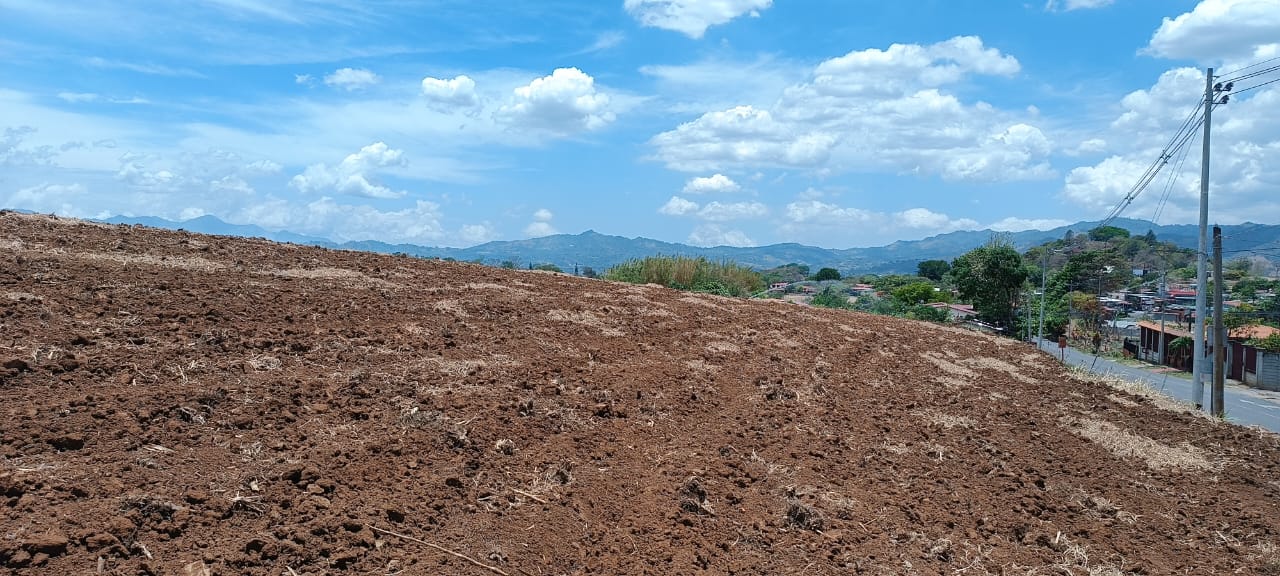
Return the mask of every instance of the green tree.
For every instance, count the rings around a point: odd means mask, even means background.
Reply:
[[[945,274],[950,271],[950,264],[945,260],[926,260],[918,263],[918,275],[936,282],[941,281]]]
[[[818,281],[837,281],[841,279],[841,275],[839,271],[833,268],[822,267],[813,277],[813,280]]]
[[[563,273],[563,270],[555,264],[548,263],[544,263],[530,267],[534,270],[551,271],[549,272]]]
[[[925,282],[919,282],[900,287],[892,291],[892,296],[895,301],[905,308],[928,303],[933,302],[938,300],[938,293],[933,284]]]
[[[850,309],[854,307],[849,301],[848,296],[839,290],[829,286],[811,298],[810,304],[820,307],[842,309]]]
[[[1246,342],[1250,345],[1267,351],[1280,353],[1280,334],[1272,334],[1262,339],[1252,339]]]
[[[925,305],[912,306],[906,313],[905,317],[918,320],[941,323],[946,323],[949,319],[948,310],[935,308]]]
[[[802,281],[810,277],[810,269],[808,265],[793,263],[790,263],[761,272],[766,284],[771,284],[781,282],[792,283]]]
[[[1113,226],[1102,226],[1089,231],[1089,237],[1091,240],[1104,242],[1119,238],[1129,238],[1130,234],[1128,230]]]
[[[1244,257],[1231,260],[1225,263],[1223,268],[1223,278],[1227,280],[1238,280],[1248,277],[1253,266],[1252,261]]]
[[[951,274],[962,299],[971,301],[980,319],[1000,327],[1012,327],[1014,323],[1014,306],[1028,275],[1021,256],[1007,237],[993,236],[988,243],[961,256],[953,262]]]

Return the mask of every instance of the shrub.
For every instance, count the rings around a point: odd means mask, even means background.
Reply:
[[[655,256],[642,259],[632,259],[610,268],[604,275],[605,279],[640,284],[657,284],[682,290],[711,293],[727,296],[746,297],[762,289],[764,284],[761,274],[749,268],[730,261],[713,262],[703,257]]]
[[[843,292],[832,287],[827,287],[812,298],[810,303],[814,306],[839,309],[852,309],[854,306],[849,301],[847,296]]]

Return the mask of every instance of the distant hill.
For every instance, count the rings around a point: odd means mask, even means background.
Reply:
[[[700,256],[717,260],[726,259],[760,269],[767,269],[794,262],[808,265],[812,268],[831,267],[846,273],[898,273],[915,272],[918,261],[930,259],[950,260],[988,241],[994,230],[958,231],[910,241],[898,241],[885,246],[835,249],[788,243],[756,247],[699,247],[645,238],[630,238],[601,234],[591,230],[578,234],[566,234],[512,241],[496,241],[466,248],[430,247],[411,244],[392,244],[376,241],[335,243],[328,240],[284,231],[271,231],[258,226],[229,224],[209,215],[180,222],[151,217],[136,218],[116,217],[104,220],[109,223],[141,224],[164,229],[182,229],[200,233],[265,238],[276,241],[385,253],[403,253],[419,257],[446,258],[497,265],[509,260],[522,267],[532,264],[550,263],[569,271],[577,267],[590,267],[602,271],[625,260],[658,254]],[[1280,260],[1280,225],[1247,224],[1223,226],[1224,250],[1233,253],[1243,250],[1264,250],[1272,260]],[[1172,225],[1158,226],[1146,221],[1122,218],[1109,223],[1139,235],[1152,229],[1159,239],[1187,248],[1197,248],[1198,232],[1196,225]],[[1033,230],[1005,233],[1020,251],[1064,236],[1067,232],[1084,233],[1098,226],[1099,222],[1080,222],[1046,231]]]
[[[332,244],[326,239],[297,234],[286,231],[271,231],[255,225],[241,225],[227,223],[213,216],[206,215],[183,221],[172,221],[156,217],[129,217],[117,216],[100,221],[112,224],[136,224],[163,229],[180,230],[203,234],[232,236],[269,239],[273,241],[315,245]]]

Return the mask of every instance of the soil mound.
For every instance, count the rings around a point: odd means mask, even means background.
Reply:
[[[927,324],[777,303],[738,300],[556,275],[0,212],[0,567],[12,574],[644,574],[1280,574],[1280,444],[1272,435],[1153,407],[1150,400],[1067,374],[1049,357],[1017,343]]]

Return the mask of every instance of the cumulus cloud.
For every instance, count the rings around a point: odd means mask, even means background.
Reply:
[[[1045,231],[1072,224],[1070,221],[1059,219],[1029,219],[1014,217],[1008,217],[987,226],[989,229],[1002,232],[1016,232],[1030,230],[1038,230]]]
[[[661,214],[673,216],[683,216],[695,213],[699,210],[700,206],[698,203],[676,196],[672,196],[669,201],[658,210]]]
[[[624,0],[624,7],[629,14],[643,25],[675,31],[696,39],[701,38],[709,27],[726,23],[743,15],[758,16],[760,11],[770,7],[773,0]]]
[[[421,83],[421,89],[424,96],[430,106],[448,111],[460,108],[471,108],[476,106],[479,102],[476,92],[476,84],[473,79],[465,75],[460,75],[448,80],[430,77],[424,78]]]
[[[524,230],[525,237],[543,237],[558,234],[558,230],[553,226],[552,222],[554,215],[551,211],[545,208],[541,208],[532,213],[533,221]]]
[[[364,147],[360,151],[347,156],[339,164],[332,166],[321,163],[308,166],[303,173],[293,176],[289,185],[303,193],[323,193],[330,192],[374,198],[398,198],[404,196],[406,192],[393,190],[380,184],[374,179],[373,174],[377,169],[405,165],[402,151],[389,148],[384,142],[377,142]]]
[[[738,192],[742,187],[730,178],[718,173],[708,177],[696,177],[689,180],[683,188],[683,192],[689,194],[726,193]]]
[[[485,243],[499,238],[497,232],[489,222],[482,222],[484,223],[463,225],[459,231],[458,236],[461,241],[468,245],[473,245]]]
[[[1209,62],[1246,58],[1262,52],[1273,52],[1280,41],[1280,5],[1274,0],[1202,0],[1193,10],[1171,19],[1166,17],[1153,35],[1146,50],[1157,56],[1174,59],[1190,59]]]
[[[326,234],[336,241],[348,241],[374,239],[385,239],[392,242],[432,242],[444,237],[444,230],[440,222],[442,216],[438,205],[431,202],[419,200],[409,207],[400,210],[382,211],[366,205],[342,205],[327,196],[307,205],[300,225],[290,225],[289,229],[298,229],[306,233]]]
[[[945,214],[936,212],[923,208],[913,208],[893,214],[893,223],[898,226],[914,229],[920,229],[941,232],[976,228],[979,223],[970,219],[958,219],[954,220]]]
[[[610,109],[610,96],[597,90],[593,77],[576,68],[561,68],[554,71],[551,75],[535,79],[528,84],[515,89],[510,103],[501,107],[496,116],[512,125],[564,135],[589,130],[596,130],[614,121],[616,115]]]
[[[769,211],[767,206],[759,202],[743,202],[725,203],[714,201],[706,204],[697,213],[698,218],[709,221],[718,222],[757,218],[768,215]]]
[[[378,83],[380,81],[380,77],[370,70],[364,69],[341,68],[324,77],[324,83],[329,86],[343,89],[347,91],[351,91],[363,89]]]
[[[956,218],[921,207],[890,213],[843,206],[819,200],[810,199],[791,202],[786,207],[783,231],[792,234],[806,234],[811,233],[828,234],[833,231],[856,231],[860,235],[874,237],[907,229],[933,234],[977,228],[978,222],[967,218]]]
[[[714,224],[705,224],[697,227],[690,234],[687,240],[690,245],[706,247],[725,246],[747,247],[756,245],[755,241],[739,230],[726,229]]]
[[[650,143],[658,149],[657,156],[674,169],[688,171],[702,171],[724,166],[776,167],[812,167],[826,161],[837,140],[834,134],[820,131],[805,131],[804,126],[776,121],[770,111],[757,109],[751,106],[739,106],[728,110],[708,113],[693,121],[681,125],[674,130],[659,134],[651,139]]]
[[[710,112],[650,139],[656,158],[677,171],[755,170],[761,168],[807,169],[824,174],[850,170],[934,174],[953,180],[1000,181],[1047,178],[1055,174],[1047,161],[1053,146],[1047,136],[1031,122],[1032,111],[1000,111],[986,103],[966,104],[943,88],[976,76],[1013,76],[1021,70],[1017,59],[985,45],[980,38],[965,36],[929,45],[902,44],[856,51],[824,61],[813,69],[808,80],[785,89],[776,103],[766,109],[749,105]]]
[[[38,131],[33,127],[25,126],[6,127],[0,135],[0,166],[42,166],[53,165],[61,151],[52,145],[34,145],[27,142]]]
[[[1096,162],[1071,168],[1064,181],[1062,193],[1067,202],[1096,211],[1109,210],[1121,201],[1160,154],[1171,135],[1175,133],[1194,106],[1187,95],[1201,93],[1204,83],[1203,71],[1190,68],[1178,68],[1164,72],[1151,88],[1130,93],[1121,100],[1121,111],[1105,134],[1111,154]],[[1231,98],[1230,104],[1214,109],[1214,153],[1210,184],[1214,220],[1219,222],[1270,221],[1280,217],[1280,206],[1272,198],[1280,177],[1280,118],[1273,112],[1280,107],[1280,89],[1269,86]],[[1147,218],[1161,217],[1162,221],[1191,221],[1198,212],[1200,166],[1198,140],[1192,140],[1185,150],[1188,160],[1171,159],[1151,186],[1126,208],[1126,215]]]
[[[3,206],[40,212],[55,213],[63,215],[79,217],[88,217],[92,216],[83,209],[83,198],[89,190],[81,183],[63,184],[43,183],[39,185],[19,189],[8,197],[4,202]]]

